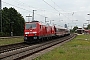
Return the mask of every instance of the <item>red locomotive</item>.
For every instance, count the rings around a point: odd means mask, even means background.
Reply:
[[[51,38],[55,37],[59,36],[57,37],[62,36],[66,34],[70,34],[68,30],[67,29],[63,29],[57,28],[54,26],[47,26],[43,24],[42,24],[38,21],[34,21],[30,22],[26,22],[25,24],[24,35],[24,41],[27,42],[31,42],[41,40],[53,39]],[[67,33],[67,31],[68,31],[68,32]]]

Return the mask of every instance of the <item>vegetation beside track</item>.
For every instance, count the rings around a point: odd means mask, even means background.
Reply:
[[[56,48],[53,50],[49,52],[44,55],[38,57],[34,60],[90,60],[90,35],[79,35],[71,41],[67,43],[66,43],[63,45],[57,48]]]
[[[18,37],[20,38],[10,38],[4,39],[0,39],[0,46],[5,45],[13,44],[18,43],[24,42],[23,37]]]

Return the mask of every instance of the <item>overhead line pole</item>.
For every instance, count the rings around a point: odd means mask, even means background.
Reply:
[[[89,22],[90,20],[85,20],[88,21],[88,26],[89,24]],[[89,15],[90,17],[90,14],[86,14]]]
[[[34,11],[35,11],[37,10],[33,10],[32,21],[34,21]]]
[[[1,8],[2,10],[2,5],[1,0],[0,1],[0,15],[1,27],[1,33],[2,31],[2,13]]]
[[[45,24],[47,22],[46,19],[48,17],[45,17]]]
[[[88,21],[88,26],[89,24],[89,22],[90,20],[85,20]]]

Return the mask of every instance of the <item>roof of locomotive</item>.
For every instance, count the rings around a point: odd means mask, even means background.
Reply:
[[[30,22],[24,22],[27,23],[37,23],[41,25],[47,25],[43,23],[38,21],[32,21]]]
[[[29,22],[25,22],[25,23],[29,23],[38,22],[40,21],[33,21]]]
[[[51,26],[52,27],[56,27],[53,25],[48,24],[50,23],[43,23],[39,21],[32,21],[30,22],[24,22],[27,23],[37,23],[41,25],[45,25],[46,27]]]

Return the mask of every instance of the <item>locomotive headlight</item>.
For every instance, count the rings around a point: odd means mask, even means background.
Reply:
[[[37,32],[33,32],[33,33],[36,37],[37,33]]]
[[[29,34],[29,32],[25,32],[25,34]]]
[[[38,32],[33,32],[35,34]]]

